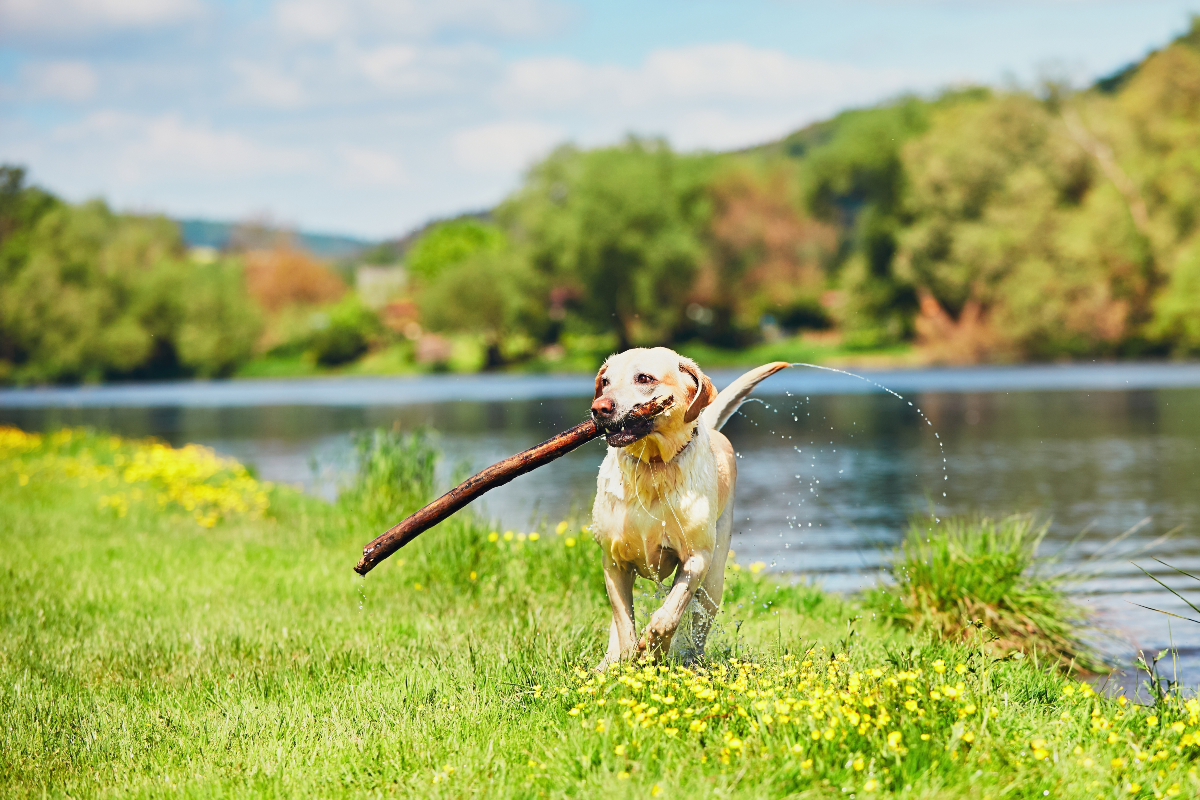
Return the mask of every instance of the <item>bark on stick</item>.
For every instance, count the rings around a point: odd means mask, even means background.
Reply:
[[[589,419],[529,449],[501,461],[483,470],[381,534],[364,548],[362,557],[354,569],[359,575],[365,575],[380,562],[424,532],[491,489],[505,484],[517,477],[546,464],[576,449],[582,445],[606,433],[594,420]],[[626,423],[647,421],[661,413],[672,405],[672,397],[651,400],[634,407]]]

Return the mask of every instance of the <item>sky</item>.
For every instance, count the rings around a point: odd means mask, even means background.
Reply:
[[[120,210],[228,220],[262,218],[308,230],[381,238],[399,235],[431,219],[492,206],[519,185],[524,170],[559,143],[593,146],[617,142],[629,133],[666,137],[678,150],[729,149],[765,142],[843,109],[881,102],[906,92],[931,93],[953,85],[1033,86],[1044,75],[1084,85],[1146,55],[1183,31],[1200,0],[1040,0],[686,0],[580,2],[561,0],[0,0],[0,162],[26,165],[31,180],[73,201],[102,196]]]

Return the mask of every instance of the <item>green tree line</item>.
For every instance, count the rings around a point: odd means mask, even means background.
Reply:
[[[415,288],[428,323],[442,330],[478,330],[495,343],[516,335],[551,345],[567,334],[612,333],[615,347],[700,341],[733,348],[755,342],[769,322],[788,328],[837,327],[847,342],[866,347],[916,340],[934,361],[963,362],[1094,356],[1170,355],[1200,352],[1200,219],[1200,25],[1137,65],[1084,91],[999,92],[982,88],[953,91],[933,99],[906,98],[875,108],[850,111],[760,148],[729,154],[678,154],[661,141],[632,138],[618,146],[588,150],[565,146],[531,169],[521,187],[492,212],[493,244],[473,255],[465,245],[437,266],[422,266]],[[429,236],[447,237],[482,224],[455,222]]]
[[[0,166],[0,382],[48,382],[187,375],[208,376],[226,374],[250,356],[261,325],[260,313],[245,291],[240,265],[228,259],[200,265],[187,261],[176,223],[162,217],[114,214],[101,200],[72,205],[25,183],[23,169]]]
[[[26,382],[231,373],[257,353],[310,353],[323,366],[360,358],[376,348],[413,348],[413,330],[479,341],[483,367],[501,367],[590,341],[597,352],[639,345],[700,343],[730,350],[806,329],[826,329],[852,349],[912,342],[932,361],[959,363],[1094,356],[1123,357],[1200,354],[1200,24],[1188,33],[1118,74],[1076,93],[1053,85],[1036,92],[965,89],[843,113],[764,146],[734,153],[677,153],[661,140],[636,138],[602,149],[562,146],[529,170],[518,189],[488,214],[429,226],[402,254],[408,280],[393,330],[383,314],[341,294],[317,265],[229,256],[202,265],[187,258],[176,226],[165,218],[116,214],[98,200],[74,206],[26,183],[18,167],[0,171],[0,382]],[[272,298],[308,297],[293,313]],[[338,302],[314,317],[311,307]]]

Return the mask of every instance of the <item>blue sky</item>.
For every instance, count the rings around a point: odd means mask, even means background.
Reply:
[[[930,92],[953,84],[1030,85],[1041,75],[1066,76],[1080,85],[1116,69],[1181,33],[1200,0],[1141,0],[1137,2],[982,0],[744,0],[740,2],[509,0],[280,0],[238,3],[200,0],[0,0],[0,160],[28,165],[33,180],[73,200],[101,195],[121,209],[227,219],[261,216],[308,229],[381,237],[399,234],[431,218],[491,205],[517,186],[523,169],[560,141],[601,145],[631,132],[666,136],[678,149],[724,149],[766,141],[843,108],[877,102],[906,91]]]

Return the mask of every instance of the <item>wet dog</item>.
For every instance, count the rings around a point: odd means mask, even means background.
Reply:
[[[607,653],[597,669],[643,652],[657,659],[665,655],[693,597],[699,602],[690,622],[695,653],[700,655],[720,604],[731,533],[736,468],[734,450],[720,429],[759,382],[789,365],[785,362],[770,363],[744,374],[720,393],[693,361],[665,348],[633,349],[610,357],[597,374],[591,415],[605,431],[609,450],[600,468],[592,524],[593,535],[603,550],[603,569],[612,617]],[[637,574],[661,584],[674,575],[665,603],[654,612],[639,638],[635,625],[632,591]],[[632,422],[628,415],[635,406],[669,396],[673,402],[663,414],[648,420]]]

